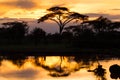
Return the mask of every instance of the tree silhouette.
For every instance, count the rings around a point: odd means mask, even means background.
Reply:
[[[41,38],[45,37],[46,33],[43,29],[39,28],[37,28],[33,29],[33,31],[31,33],[31,35],[35,38]]]
[[[0,29],[0,37],[1,39],[9,37],[6,35],[8,35],[7,32],[8,32],[6,28],[2,27]]]
[[[72,21],[74,20],[78,21],[79,20],[87,20],[88,18],[88,16],[84,15],[74,12],[69,12],[69,9],[65,7],[61,7],[57,6],[56,7],[52,7],[46,10],[49,12],[49,13],[45,15],[38,19],[38,23],[42,22],[46,20],[50,20],[56,22],[59,27],[59,33],[61,34],[63,30],[66,25],[67,24]]]
[[[120,27],[120,22],[113,22],[110,24],[109,31],[113,31],[115,29],[119,29]]]
[[[66,31],[65,33],[65,30],[62,34],[62,38],[70,41],[73,37],[73,36],[72,32],[67,31],[69,32]]]
[[[79,24],[81,25],[75,25],[67,27],[64,29],[68,32],[72,32],[75,37],[81,37],[79,36],[87,37],[91,37],[89,36],[93,35],[93,31],[92,30],[88,28],[89,27],[83,24]]]
[[[98,78],[98,80],[106,80],[105,75],[106,71],[103,67],[102,69],[102,65],[98,65],[98,66],[94,71],[94,76],[95,74]]]
[[[27,59],[27,56],[16,56],[12,55],[10,56],[4,56],[4,58],[3,59],[11,61],[12,63],[16,65],[20,68],[25,62],[25,59]]]
[[[35,27],[37,28],[34,28],[31,32],[29,36],[33,39],[31,40],[33,40],[37,43],[41,40],[45,39],[46,33],[43,29],[39,28]]]
[[[94,31],[98,33],[101,32],[109,31],[109,27],[111,23],[111,21],[109,19],[105,18],[102,16],[99,17],[95,20],[82,22],[85,23],[89,23],[89,25],[92,25],[94,30],[96,30]]]
[[[8,35],[6,36],[9,37],[11,39],[18,39],[16,40],[20,39],[19,40],[24,38],[28,31],[28,26],[26,22],[20,22],[14,21],[16,22],[10,22],[2,23],[3,27],[7,30],[4,32]]]

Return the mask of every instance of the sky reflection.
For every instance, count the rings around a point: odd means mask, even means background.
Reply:
[[[64,68],[69,71],[71,72],[69,76],[65,77],[53,77],[49,75],[50,73],[50,71],[43,68],[44,67],[38,66],[35,64],[35,60],[34,57],[28,57],[30,58],[26,59],[24,64],[20,67],[19,67],[11,62],[12,61],[4,60],[1,62],[0,71],[0,80],[96,80],[96,77],[93,72],[87,72],[88,69],[92,70],[95,69],[98,64],[96,63],[98,62],[96,62],[92,64],[94,65],[89,68],[81,68],[77,71],[73,70],[75,69],[82,66],[81,63],[83,62],[78,63],[71,59],[70,61],[69,59],[65,57],[63,61],[62,68]],[[104,66],[102,67],[105,68],[107,73],[106,73],[105,77],[106,75],[107,80],[112,80],[109,75],[110,75],[109,71],[109,67],[114,64],[116,64],[120,65],[119,60],[120,62],[120,60],[114,59],[110,59],[112,60],[108,60],[100,61],[100,64]],[[47,59],[46,57],[46,62],[42,63],[48,66],[50,66],[50,68],[55,67],[60,65],[60,57],[48,57]],[[39,60],[41,59],[40,57]]]

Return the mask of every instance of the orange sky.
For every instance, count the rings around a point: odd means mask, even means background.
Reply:
[[[68,7],[71,11],[75,11],[83,14],[86,14],[92,17],[97,16],[104,15],[102,16],[110,17],[112,19],[119,19],[120,17],[120,4],[119,6],[120,0],[0,0],[0,18],[8,17],[13,18],[38,18],[43,15],[46,14],[46,9],[53,6],[63,6]]]

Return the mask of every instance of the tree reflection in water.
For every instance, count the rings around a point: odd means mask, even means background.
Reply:
[[[97,76],[98,80],[107,80],[105,76],[106,71],[104,70],[106,69],[102,68],[102,65],[98,65],[98,67],[94,70],[94,74]]]
[[[94,70],[88,70],[88,72],[93,72],[94,74],[97,78],[97,80],[107,80],[105,76],[106,72],[106,71],[103,67],[102,69],[102,65],[98,65]]]
[[[84,59],[80,57],[74,56],[57,56],[53,57],[53,60],[49,58],[52,58],[52,55],[51,57],[49,56],[45,57],[47,56],[32,56],[32,58],[33,60],[34,58],[34,64],[37,66],[39,66],[47,70],[48,72],[49,70],[49,75],[53,77],[57,77],[68,76],[72,73],[70,72],[78,71],[82,68],[88,68],[88,66],[90,67],[93,63],[95,61],[91,62],[89,61],[91,60],[86,58]],[[12,62],[12,63],[16,65],[20,68],[26,61],[27,60],[31,57],[31,56],[1,56],[0,58],[0,62],[3,60],[8,60]]]
[[[52,65],[46,65],[49,63],[48,60],[43,57],[36,57],[36,64],[42,67],[50,72],[49,75],[53,77],[59,77],[66,76],[70,75],[70,73],[78,69],[78,65],[73,59],[73,57],[69,57],[61,56],[56,58],[59,58],[53,61],[55,62],[55,63],[50,64]],[[52,60],[50,60],[51,62],[52,62]],[[71,65],[72,63],[72,67]]]
[[[79,71],[83,68],[87,69],[85,70],[90,69],[87,71],[92,72],[94,72],[94,74],[97,78],[97,80],[106,80],[106,79],[105,75],[106,71],[103,67],[102,69],[102,65],[98,64],[98,65],[94,70],[90,70],[91,67],[95,65],[92,64],[99,62],[96,59],[96,57],[90,57],[86,56],[88,57],[80,56],[54,56],[56,57],[52,56],[31,56],[33,57],[29,56],[18,56],[20,57],[14,56],[1,56],[0,58],[0,62],[4,61],[2,60],[7,60],[11,61],[11,62],[19,67],[19,68],[24,65],[27,61],[31,62],[31,60],[33,64],[39,67],[41,67],[46,70],[50,72],[47,74],[53,77],[64,77],[68,76],[73,72]]]
[[[106,72],[106,69],[103,68],[99,61],[98,55],[96,55],[96,58],[95,58],[97,62],[98,65],[97,66],[94,70],[88,70],[88,72],[94,72],[94,74],[97,78],[97,80],[107,80],[105,76]]]
[[[0,64],[3,60],[7,60],[11,61],[11,62],[19,67],[20,67],[26,62],[24,60],[29,58],[26,56],[1,56],[0,59]]]
[[[115,65],[111,65],[109,69],[110,73],[110,77],[113,79],[117,79],[116,80],[119,78],[120,80],[120,66],[117,64],[113,64]]]

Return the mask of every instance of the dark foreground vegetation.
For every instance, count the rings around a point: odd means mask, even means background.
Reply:
[[[94,53],[92,52],[101,53],[115,53],[119,54],[120,52],[120,30],[119,32],[120,26],[120,22],[114,22],[106,18],[101,16],[94,20],[90,20],[92,21],[86,19],[88,16],[83,15],[76,13],[69,14],[69,18],[66,19],[67,22],[64,23],[60,17],[64,15],[62,15],[64,11],[68,9],[61,8],[56,11],[55,12],[53,7],[54,14],[48,14],[42,17],[38,20],[40,22],[50,18],[51,21],[52,20],[59,24],[58,25],[60,30],[60,32],[59,33],[55,33],[53,34],[49,33],[49,34],[47,33],[42,29],[38,27],[35,28],[31,31],[29,31],[29,27],[27,24],[27,22],[22,22],[18,21],[2,23],[3,27],[0,28],[0,49],[1,53],[4,52],[8,53],[11,52],[11,53],[16,52],[24,52],[33,54],[35,52],[40,53],[38,52],[44,53],[46,52],[45,56],[46,54],[47,56],[47,52],[50,53],[56,53],[54,52],[61,53],[66,53],[66,54],[75,52],[77,53],[84,52],[89,53],[87,52]],[[74,19],[77,21],[82,19],[82,23],[81,21],[80,24],[70,25],[72,26],[65,27],[65,25]],[[57,17],[55,16],[59,16],[59,18],[57,18],[59,22],[55,21],[56,20],[51,19],[51,17]],[[61,12],[58,13],[58,11],[61,11]],[[52,54],[55,55],[57,54]]]

